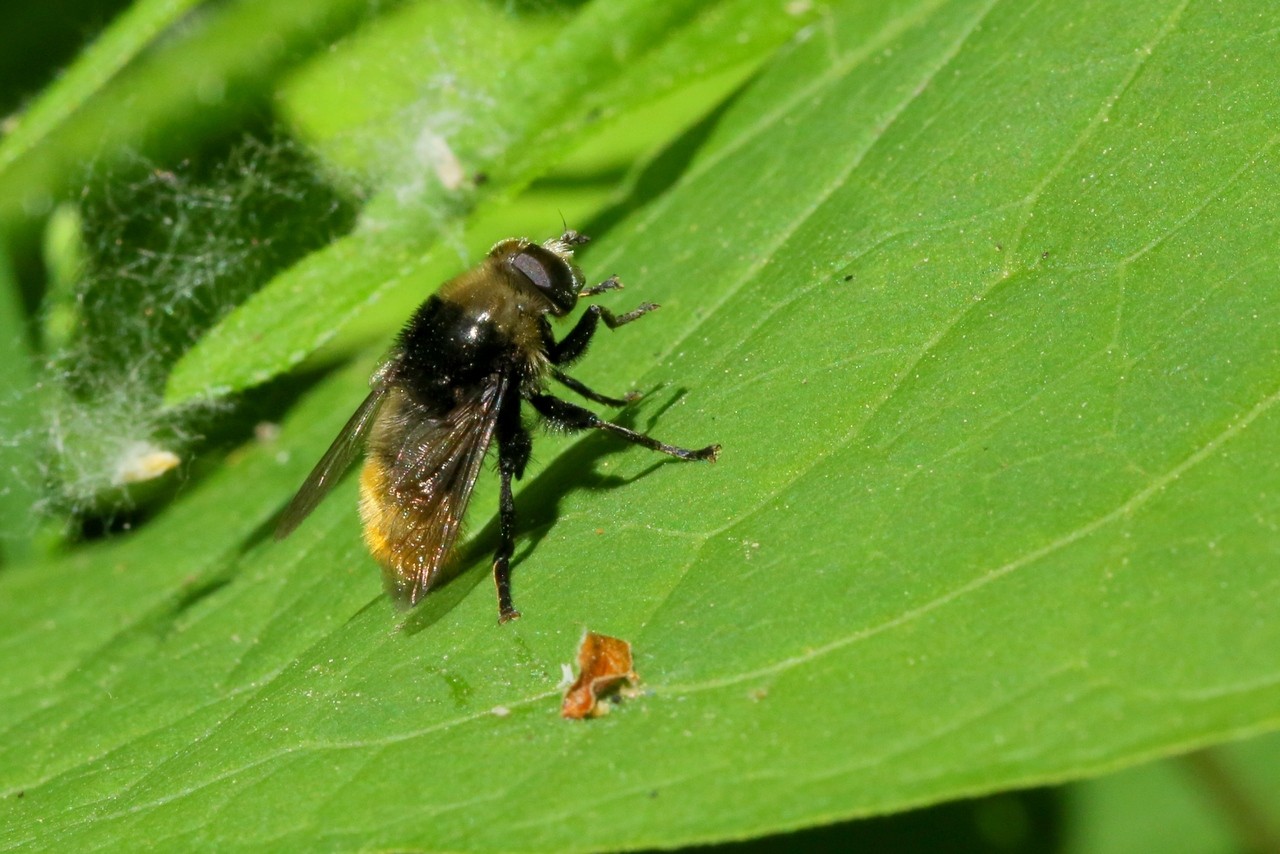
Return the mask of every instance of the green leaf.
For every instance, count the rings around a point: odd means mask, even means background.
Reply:
[[[276,76],[368,16],[369,0],[316,0],[306,3],[236,0],[215,4],[186,20],[187,27],[172,26],[194,3],[169,1],[140,3],[118,21],[71,67],[61,81],[38,97],[0,148],[0,225],[47,213],[59,195],[82,180],[87,167],[108,162],[126,152],[154,158],[189,149],[263,107]]]
[[[1070,854],[1142,854],[1149,851],[1229,854],[1243,850],[1262,851],[1275,849],[1280,841],[1280,761],[1280,735],[1270,735],[1132,769],[1064,788],[1063,806],[1067,843],[1059,849]]]
[[[730,66],[763,58],[805,19],[779,5],[766,8],[741,0],[716,3],[610,0],[589,5],[547,41],[536,38],[546,27],[521,28],[523,19],[488,12],[479,17],[464,14],[474,3],[450,3],[441,15],[408,14],[391,19],[329,65],[321,63],[286,89],[287,104],[306,135],[319,139],[336,163],[373,163],[360,171],[383,176],[356,231],[277,277],[183,357],[171,373],[165,400],[173,406],[254,386],[294,366],[393,286],[417,286],[421,294],[434,285],[422,277],[431,268],[438,239],[474,208],[505,199],[543,173],[595,124]],[[728,47],[712,50],[727,30],[736,36]],[[472,180],[481,172],[487,177],[477,189]],[[410,72],[418,88],[402,79]]]
[[[72,114],[94,98],[123,67],[135,58],[163,32],[198,4],[199,0],[140,0],[114,21],[66,72],[19,119],[0,144],[0,178],[19,160],[58,131]]]
[[[533,49],[553,39],[573,15],[563,4],[543,9],[510,7],[476,0],[435,0],[408,4],[390,12],[290,75],[280,88],[278,101],[289,126],[331,160],[337,178],[356,176],[368,184],[396,182],[404,195],[404,184],[433,179],[431,149],[422,150],[418,139],[427,132],[454,139],[462,131],[468,143],[481,148],[485,131],[495,132],[495,143],[502,132],[500,127],[477,128],[479,116],[501,89],[493,70],[514,65]]]
[[[567,851],[667,846],[743,837],[1103,771],[1280,725],[1279,537],[1280,292],[1274,286],[1280,206],[1272,69],[1280,28],[1253,3],[1024,4],[915,2],[838,5],[733,101],[671,190],[605,235],[581,259],[591,273],[617,272],[630,287],[608,304],[655,300],[663,310],[619,331],[604,331],[577,375],[613,394],[635,379],[648,396],[620,420],[672,442],[724,444],[716,466],[666,463],[602,436],[541,440],[517,499],[523,525],[514,582],[522,620],[499,628],[486,565],[495,541],[492,477],[483,479],[458,577],[405,616],[387,602],[357,533],[350,479],[286,542],[269,541],[269,521],[362,395],[369,362],[326,382],[289,416],[277,445],[250,447],[137,533],[0,573],[0,732],[0,845],[30,850],[126,847],[140,839],[171,849],[342,848]],[[557,682],[584,626],[631,640],[646,691],[598,721],[560,721]]]
[[[35,382],[34,359],[31,345],[31,335],[21,294],[6,244],[0,240],[0,363],[6,366],[0,378],[0,436],[9,437],[7,441],[0,441],[0,469],[6,473],[4,484],[0,488],[0,557],[7,561],[27,556],[33,527],[31,509],[37,498],[37,476],[24,443],[36,420],[31,398]]]

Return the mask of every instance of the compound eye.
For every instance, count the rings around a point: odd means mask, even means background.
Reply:
[[[542,246],[530,245],[511,257],[510,264],[540,290],[555,308],[555,314],[562,315],[568,313],[576,305],[578,286],[572,268],[567,262]]]
[[[536,257],[532,251],[526,249],[513,257],[511,264],[537,287],[542,290],[551,290],[554,272],[547,265],[547,259]]]

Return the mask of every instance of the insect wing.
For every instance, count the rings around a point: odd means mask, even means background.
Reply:
[[[278,540],[287,536],[310,514],[346,471],[360,450],[365,436],[374,422],[387,394],[387,387],[380,385],[369,394],[341,430],[327,451],[314,468],[284,512],[277,525],[274,536]]]
[[[391,579],[398,593],[416,604],[432,586],[454,544],[484,458],[494,434],[499,406],[509,382],[504,376],[496,376],[471,398],[461,401],[443,417],[408,420],[409,426],[391,470],[389,490],[403,510],[390,519],[389,540],[396,544],[391,568],[395,577]]]

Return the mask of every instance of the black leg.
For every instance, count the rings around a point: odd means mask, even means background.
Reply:
[[[575,326],[560,342],[556,343],[549,353],[550,361],[557,365],[568,365],[580,358],[585,352],[601,319],[611,330],[630,322],[659,307],[652,303],[644,303],[635,309],[622,315],[614,315],[609,309],[597,304],[590,305]]]
[[[579,292],[579,297],[582,298],[594,296],[607,291],[618,290],[624,287],[616,275],[612,275],[600,283],[584,290]]]
[[[510,576],[510,560],[514,551],[516,531],[516,511],[512,488],[512,480],[521,478],[530,455],[532,442],[528,432],[521,424],[519,386],[515,385],[506,395],[500,406],[496,428],[499,453],[499,470],[501,485],[499,515],[499,544],[495,553],[492,570],[497,592],[500,624],[521,616],[512,603]]]
[[[594,391],[579,381],[567,375],[557,368],[552,368],[552,374],[554,378],[586,399],[609,406],[623,406],[641,397],[639,392],[629,392],[621,399],[609,397]]]
[[[720,445],[711,445],[695,451],[666,444],[646,435],[604,420],[588,410],[552,396],[541,394],[530,397],[530,404],[553,425],[571,431],[591,429],[601,429],[641,446],[670,455],[683,460],[698,460],[715,461],[720,449]]]
[[[514,607],[511,593],[510,572],[510,559],[514,550],[515,524],[515,506],[511,486],[511,473],[503,469],[500,473],[501,481],[500,510],[500,542],[493,561],[493,575],[497,593],[500,624],[521,616]]]

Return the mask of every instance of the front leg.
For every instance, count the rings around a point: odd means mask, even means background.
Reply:
[[[504,623],[519,617],[520,613],[514,607],[511,593],[510,572],[510,559],[514,551],[514,543],[516,519],[514,501],[511,484],[511,473],[505,468],[500,468],[501,487],[500,498],[500,542],[494,558],[492,570],[497,593],[499,612],[499,623]]]
[[[623,289],[623,286],[616,274],[609,277],[600,283],[579,292],[579,298],[594,296],[607,291]]]
[[[521,478],[530,456],[532,441],[520,418],[521,401],[518,385],[513,385],[500,405],[496,428],[499,456],[499,471],[501,484],[499,514],[499,544],[495,554],[492,569],[497,593],[500,624],[521,616],[512,603],[510,576],[510,560],[513,554],[516,531],[516,511],[512,489],[512,480]]]
[[[652,303],[644,303],[635,309],[622,315],[614,315],[609,309],[597,304],[590,305],[574,327],[560,342],[553,344],[549,351],[550,361],[556,365],[569,365],[581,357],[585,352],[601,318],[610,329],[615,329],[640,317],[660,307]]]

